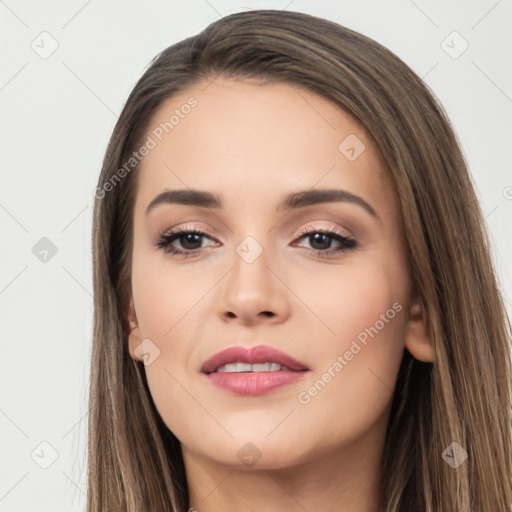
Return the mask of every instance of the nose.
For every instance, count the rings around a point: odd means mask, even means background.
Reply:
[[[235,253],[233,260],[233,266],[223,285],[220,298],[218,302],[218,313],[223,321],[237,323],[245,325],[254,325],[261,322],[272,324],[284,322],[290,314],[289,291],[284,283],[285,279],[275,270],[268,265],[267,254],[265,250],[253,261],[247,260]]]

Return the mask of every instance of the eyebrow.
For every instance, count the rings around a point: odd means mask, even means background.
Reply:
[[[376,212],[372,206],[362,198],[347,191],[339,189],[311,189],[292,193],[286,196],[276,207],[276,211],[280,211],[288,209],[295,209],[317,204],[332,202],[346,202],[355,204],[361,207],[374,217],[380,220]],[[207,208],[222,209],[222,199],[217,195],[209,192],[192,189],[183,189],[181,190],[166,190],[159,194],[151,201],[146,210],[146,215],[157,206],[165,204],[174,204],[189,205]]]

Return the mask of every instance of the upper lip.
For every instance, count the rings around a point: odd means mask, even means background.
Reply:
[[[233,347],[228,348],[219,352],[206,361],[201,368],[201,372],[206,373],[210,373],[216,371],[219,367],[229,363],[240,362],[251,364],[273,362],[285,366],[291,370],[297,371],[308,370],[307,366],[285,353],[272,347],[263,345],[259,345],[250,348],[241,346]]]

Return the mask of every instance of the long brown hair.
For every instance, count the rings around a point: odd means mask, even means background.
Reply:
[[[94,294],[94,322],[89,413],[88,511],[186,511],[188,504],[188,490],[180,444],[158,414],[147,385],[143,363],[133,361],[129,353],[127,314],[130,292],[133,207],[136,190],[137,165],[119,172],[147,134],[149,120],[163,101],[197,83],[210,81],[219,75],[234,78],[261,78],[300,86],[327,98],[357,118],[369,131],[384,158],[398,196],[405,232],[413,287],[425,309],[436,354],[435,364],[419,362],[405,350],[394,394],[381,468],[380,507],[388,512],[503,512],[512,510],[511,326],[499,293],[481,213],[460,147],[444,110],[424,82],[394,54],[371,39],[335,23],[303,13],[274,10],[257,10],[227,15],[198,34],[166,48],[152,62],[130,94],[109,141],[96,193],[93,233]],[[444,461],[455,441],[467,452],[468,458],[456,468]]]

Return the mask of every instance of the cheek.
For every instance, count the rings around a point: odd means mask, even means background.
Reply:
[[[361,269],[351,268],[343,277],[323,284],[323,289],[327,292],[322,300],[318,295],[312,303],[319,313],[323,312],[322,318],[334,333],[324,336],[323,341],[314,347],[322,356],[321,363],[310,380],[302,386],[297,398],[303,409],[303,419],[311,425],[324,425],[326,434],[339,441],[340,436],[347,440],[358,435],[381,417],[391,400],[404,349],[406,282],[402,274],[391,268],[383,268],[378,264],[373,267],[369,265]]]
[[[404,276],[392,268],[384,267],[379,261],[359,266],[326,268],[325,272],[314,272],[314,279],[311,278],[312,273],[302,273],[293,280],[293,288],[308,306],[304,309],[305,319],[309,321],[309,333],[312,325],[323,342],[318,348],[323,352],[330,352],[334,346],[343,351],[346,344],[348,349],[352,340],[358,337],[364,342],[365,336],[369,336],[367,330],[375,326],[386,337],[394,339],[403,328],[402,319],[396,321],[398,310],[403,308],[407,290]],[[394,302],[399,303],[393,309]]]
[[[132,270],[132,290],[136,306],[137,318],[143,337],[153,339],[160,344],[176,338],[176,333],[185,328],[200,301],[202,296],[206,293],[209,279],[204,279],[199,272],[189,272],[172,269],[167,260],[158,253],[143,249],[134,251]]]
[[[141,338],[150,339],[156,348],[158,355],[145,369],[148,385],[156,407],[166,424],[180,439],[192,435],[194,428],[193,417],[205,417],[201,404],[193,399],[194,390],[190,383],[191,378],[197,374],[197,369],[193,367],[191,355],[197,350],[196,333],[199,325],[198,316],[202,318],[205,308],[209,308],[208,313],[211,317],[214,304],[207,294],[217,280],[210,273],[207,278],[201,271],[191,269],[192,265],[186,270],[171,266],[166,258],[148,250],[135,248],[133,256],[132,271],[132,288]],[[205,425],[203,420],[202,428],[214,429],[219,427],[213,421],[211,425]]]

